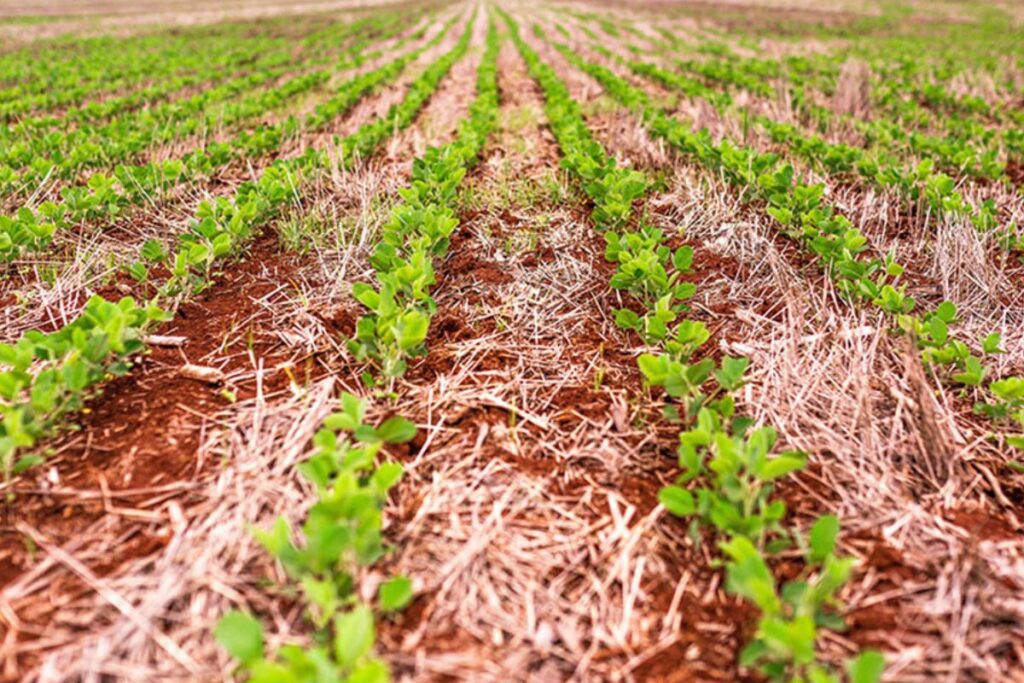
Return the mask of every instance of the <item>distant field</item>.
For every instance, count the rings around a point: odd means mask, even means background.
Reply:
[[[454,1],[0,2],[0,488],[0,681],[762,681],[798,683],[1024,681],[1024,11],[1018,2],[870,1],[570,2]]]

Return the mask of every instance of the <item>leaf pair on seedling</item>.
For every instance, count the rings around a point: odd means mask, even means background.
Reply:
[[[607,260],[619,264],[610,281],[611,288],[627,291],[645,307],[651,309],[660,306],[665,309],[656,316],[666,325],[675,318],[664,319],[668,312],[678,313],[685,309],[681,302],[692,297],[697,287],[692,283],[681,281],[682,276],[689,273],[693,258],[693,249],[688,246],[679,247],[674,253],[665,245],[663,231],[650,227],[644,227],[640,231],[621,234],[609,231],[605,234],[606,246],[605,255]],[[627,314],[622,314],[626,317],[620,323],[621,327],[640,331],[642,327]]]
[[[761,612],[754,640],[744,648],[740,658],[741,665],[756,667],[774,683],[838,683],[843,679],[828,667],[818,662],[816,647],[819,629],[842,630],[845,623],[835,612],[842,607],[836,593],[849,579],[855,563],[854,558],[841,558],[834,555],[840,520],[829,514],[819,518],[811,528],[808,540],[797,534],[796,539],[804,554],[804,569],[798,578],[785,582],[780,589],[757,545],[745,536],[735,536],[720,544],[726,556],[726,589],[756,604]],[[884,666],[884,657],[876,651],[863,651],[846,665],[846,679],[851,683],[876,683],[880,681]]]
[[[366,283],[357,283],[353,288],[353,296],[370,311],[358,321],[355,338],[348,342],[349,351],[359,360],[372,358],[376,360],[384,377],[391,378],[402,376],[407,368],[406,358],[420,352],[429,328],[430,314],[426,309],[411,305],[403,305],[396,296],[395,287],[388,283],[383,284],[379,292]],[[368,382],[373,383],[372,376],[367,376]]]
[[[167,314],[155,306],[140,307],[129,297],[114,303],[96,295],[89,300],[81,314],[74,322],[51,334],[30,331],[14,344],[0,344],[0,366],[7,367],[0,374],[0,459],[6,477],[42,460],[35,454],[15,459],[19,451],[33,447],[39,439],[59,424],[62,417],[80,408],[90,389],[108,376],[124,374],[129,368],[129,358],[143,350],[143,334],[153,322],[167,319]]]
[[[383,554],[380,511],[388,492],[402,476],[402,466],[396,463],[376,464],[376,458],[383,443],[404,443],[416,435],[415,425],[400,417],[391,417],[375,427],[365,423],[366,402],[349,393],[341,395],[342,410],[325,419],[324,426],[314,438],[315,452],[299,469],[316,487],[318,497],[301,528],[301,544],[294,540],[296,534],[286,520],[280,517],[270,529],[253,531],[260,543],[281,562],[288,574],[298,582],[315,635],[313,646],[285,645],[272,655],[267,654],[262,625],[255,617],[235,610],[222,616],[215,633],[218,640],[239,663],[251,683],[342,681],[350,683],[386,682],[389,677],[388,667],[372,654],[376,631],[374,608],[361,600],[356,588],[357,570],[374,562]],[[382,583],[377,592],[376,608],[384,613],[403,608],[414,597],[410,579],[399,576]]]

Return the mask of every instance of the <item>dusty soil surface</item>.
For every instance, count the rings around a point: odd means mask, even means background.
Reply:
[[[189,500],[189,489],[216,463],[205,459],[199,446],[210,429],[217,427],[216,414],[237,400],[251,400],[257,392],[277,393],[293,382],[307,382],[320,374],[310,358],[291,352],[276,333],[274,302],[288,286],[289,276],[298,266],[296,257],[278,252],[275,235],[268,231],[256,240],[247,259],[232,266],[212,289],[179,309],[173,321],[160,326],[155,333],[172,339],[174,346],[152,346],[128,375],[110,382],[74,420],[78,428],[52,445],[57,454],[35,477],[23,477],[7,490],[14,495],[4,506],[0,539],[0,577],[5,605],[18,614],[19,628],[7,636],[15,641],[45,637],[63,603],[91,587],[77,572],[60,574],[46,584],[47,603],[38,602],[34,582],[46,573],[48,562],[40,564],[34,546],[73,547],[85,540],[108,539],[79,558],[96,577],[102,577],[134,558],[160,550],[171,538],[171,526]]]

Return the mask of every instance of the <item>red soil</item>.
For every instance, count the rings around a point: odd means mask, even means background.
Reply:
[[[227,265],[227,271],[209,290],[178,310],[175,319],[159,327],[158,334],[186,337],[181,348],[155,346],[136,362],[132,372],[107,384],[75,419],[78,429],[61,437],[54,446],[58,455],[21,478],[14,486],[14,498],[4,503],[0,545],[0,586],[6,586],[42,558],[29,550],[14,523],[28,524],[57,547],[73,541],[105,516],[103,537],[122,539],[87,564],[100,577],[130,560],[151,554],[170,540],[168,511],[161,496],[150,494],[154,508],[148,509],[135,492],[119,496],[119,491],[144,489],[193,480],[217,463],[203,460],[199,450],[213,415],[230,404],[224,390],[231,390],[239,401],[254,397],[257,389],[254,363],[263,363],[262,392],[269,393],[285,388],[293,376],[304,377],[309,369],[289,369],[294,360],[273,334],[267,311],[256,301],[278,289],[296,263],[278,252],[274,235],[269,232],[256,240],[247,259]],[[45,604],[33,603],[30,595],[25,606],[13,605],[23,625],[19,639],[31,639],[62,601],[58,597],[80,595],[85,587],[72,575],[62,574],[47,587]],[[225,382],[207,383],[184,377],[178,371],[187,362],[217,367],[224,375]],[[139,506],[146,519],[110,513],[110,505],[122,509]],[[104,499],[79,493],[109,491]],[[177,503],[188,506],[188,494],[178,494]],[[49,484],[50,469],[54,470],[60,484]]]
[[[1024,162],[1012,158],[1008,160],[1006,167],[1005,172],[1011,181],[1013,185],[1019,189],[1024,187]]]

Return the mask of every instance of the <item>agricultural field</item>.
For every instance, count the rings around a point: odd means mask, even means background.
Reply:
[[[231,0],[227,3],[0,0],[0,681],[251,681],[258,683],[429,681],[749,681],[815,683],[1024,681],[1024,7],[1010,0],[662,0],[650,2],[470,0]]]

